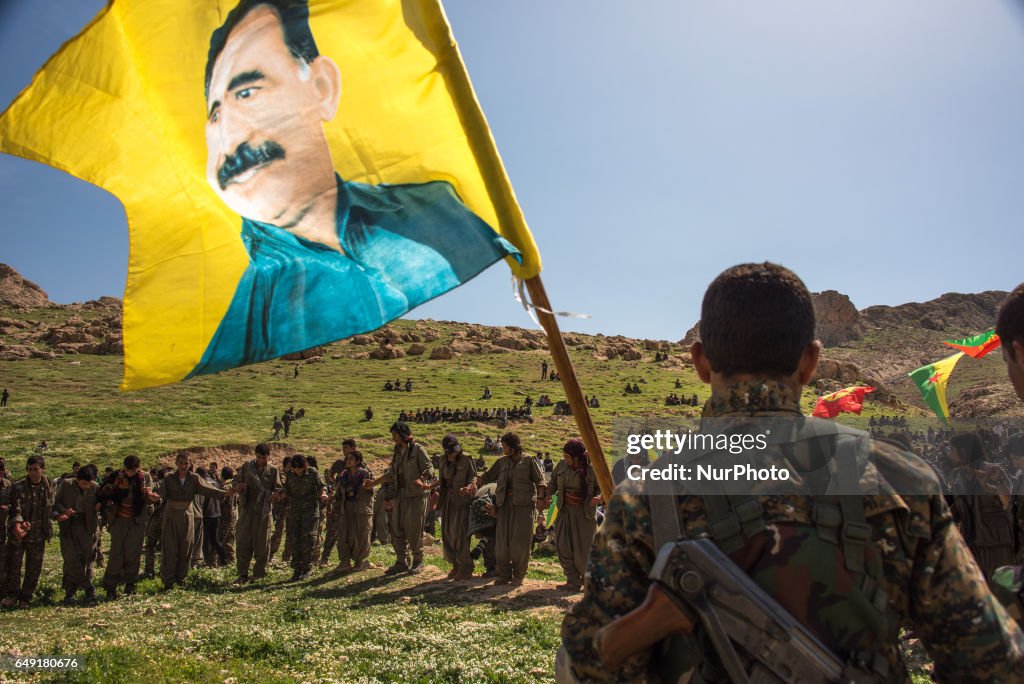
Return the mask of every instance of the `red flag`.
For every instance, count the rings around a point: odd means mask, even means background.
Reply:
[[[820,397],[812,414],[813,416],[823,418],[835,418],[840,412],[850,412],[859,415],[862,409],[864,394],[875,391],[875,387],[865,386],[853,386]]]

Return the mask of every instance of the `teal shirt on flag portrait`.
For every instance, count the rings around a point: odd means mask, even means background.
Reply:
[[[278,227],[243,218],[241,237],[251,258],[225,314],[191,377],[274,358],[374,329],[465,282],[505,256],[519,257],[519,251],[465,206],[446,181],[399,185],[371,185],[342,181],[339,176],[336,221],[339,241],[344,253],[304,239]]]

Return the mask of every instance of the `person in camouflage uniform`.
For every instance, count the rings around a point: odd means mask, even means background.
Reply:
[[[601,501],[597,480],[590,465],[589,456],[582,441],[578,439],[571,439],[563,446],[563,459],[556,465],[551,478],[551,496],[557,496],[558,513],[554,522],[555,534],[555,545],[560,563],[566,576],[566,583],[558,587],[573,592],[580,591],[587,558],[596,528],[596,506]],[[547,504],[551,503],[550,495]]]
[[[6,608],[14,607],[27,608],[38,583],[43,564],[46,545],[52,535],[51,519],[54,494],[50,483],[45,477],[45,459],[41,456],[32,456],[27,459],[27,477],[14,483],[12,487],[8,520],[6,597],[0,605]],[[22,569],[24,563],[24,579],[22,582]]]
[[[450,434],[443,438],[442,445],[445,455],[440,467],[439,504],[441,511],[441,522],[442,542],[445,559],[453,565],[446,579],[457,581],[472,579],[474,565],[470,549],[471,539],[469,535],[470,509],[477,472],[472,459],[464,453],[456,437]]]
[[[668,515],[675,511],[683,539],[709,538],[841,660],[869,665],[876,680],[910,682],[898,643],[898,628],[908,623],[933,657],[935,679],[950,682],[1020,681],[1024,666],[1024,635],[991,593],[952,521],[932,470],[918,456],[887,443],[870,441],[864,436],[879,477],[879,494],[842,497],[843,506],[806,496],[750,496],[756,510],[744,510],[741,518],[725,497],[676,496],[667,502]],[[723,416],[778,417],[807,422],[800,413],[801,390],[814,375],[819,355],[812,299],[802,282],[788,270],[773,264],[746,264],[727,270],[710,285],[702,304],[701,338],[690,351],[699,377],[711,385],[712,395],[703,409],[704,421]],[[651,583],[648,575],[659,549],[655,547],[651,499],[640,481],[628,480],[616,487],[588,559],[584,598],[569,611],[562,625],[563,647],[555,661],[558,681],[650,681],[658,677],[654,650],[637,653],[612,672],[601,665],[595,638],[599,629],[644,601]],[[700,660],[689,663],[703,681],[728,681],[714,653],[690,635],[682,638],[682,648],[666,655],[678,655],[685,650]],[[826,536],[828,525],[846,519],[846,510],[860,510],[866,521],[857,527],[865,536]],[[895,494],[893,472],[907,482],[926,482],[936,494]],[[856,556],[867,573],[852,574],[848,565]],[[711,513],[729,511],[721,518]]]
[[[271,510],[277,500],[281,498],[283,486],[278,468],[269,464],[269,445],[262,443],[255,447],[255,458],[242,466],[234,482],[233,490],[238,492],[239,516],[237,529],[236,584],[244,584],[249,581],[249,564],[254,558],[253,579],[259,579],[265,576],[267,563],[271,555]]]
[[[156,565],[155,565],[157,550],[160,549],[165,504],[165,500],[161,499],[155,503],[147,525],[144,549],[145,557],[145,563],[143,578],[148,579],[154,578],[156,574]],[[151,471],[151,477],[154,481],[154,490],[159,491],[162,481],[167,471],[163,468],[156,468]]]
[[[497,519],[495,541],[496,573],[495,584],[522,585],[529,565],[535,526],[537,501],[546,497],[545,480],[535,460],[524,455],[520,438],[516,433],[508,432],[499,439],[504,453],[478,480],[478,485],[496,483],[495,504]]]
[[[6,463],[4,459],[0,458],[0,590],[6,586],[7,548],[6,550],[7,532],[7,520],[10,507],[10,501],[12,490],[12,484],[6,467]]]
[[[238,499],[238,495],[233,493],[225,497],[221,506],[221,515],[217,532],[217,538],[225,552],[225,559],[227,564],[235,563],[236,557],[235,549]],[[235,474],[232,468],[226,466],[221,469],[220,482],[225,485],[234,480]]]
[[[326,513],[331,497],[331,490],[327,483],[326,479],[321,475],[321,479],[324,483],[328,493],[327,501],[319,505],[318,517],[314,537],[314,542],[311,554],[311,560],[314,565],[318,564],[320,560],[324,533]],[[317,459],[311,455],[306,457],[308,467],[318,471],[318,464]]]
[[[366,483],[370,486],[394,484],[395,488],[392,515],[392,540],[396,555],[396,562],[384,573],[395,574],[407,571],[417,573],[422,570],[423,552],[423,531],[433,474],[430,459],[422,445],[416,442],[408,425],[399,420],[391,427],[391,436],[395,445],[392,462],[389,468],[378,480]],[[408,565],[411,551],[412,565]]]
[[[96,470],[88,465],[78,469],[74,477],[62,479],[56,491],[53,509],[53,515],[58,522],[60,546],[63,562],[62,585],[65,591],[64,604],[71,605],[78,590],[84,590],[87,603],[95,600],[93,581],[94,540],[98,519],[98,499],[99,487],[95,482]]]
[[[342,442],[342,457],[336,460],[330,468],[327,481],[329,502],[326,511],[326,530],[324,536],[323,549],[320,561],[320,566],[327,566],[330,554],[335,545],[339,543],[339,522],[341,518],[341,513],[339,505],[340,500],[336,493],[337,484],[336,479],[346,468],[347,456],[356,451],[356,444],[354,439],[347,439]]]
[[[272,503],[272,513],[274,526],[271,538],[269,555],[272,560],[285,537],[287,514],[287,502],[282,495]],[[281,473],[282,485],[290,473],[291,465],[291,457],[285,457],[282,463]],[[287,541],[282,556],[283,562],[288,562],[291,557]]]
[[[288,503],[288,533],[293,541],[292,554],[293,575],[290,581],[299,581],[307,578],[311,574],[313,549],[321,508],[326,502],[327,497],[326,486],[318,470],[310,466],[305,456],[293,455],[291,462],[291,471],[285,482],[283,491]]]
[[[336,483],[335,508],[337,517],[336,528],[338,532],[339,570],[344,573],[369,569],[368,559],[370,546],[370,526],[374,493],[371,487],[367,486],[366,482],[372,480],[370,473],[364,466],[362,453],[354,449],[345,456],[345,469],[338,475]]]
[[[191,460],[188,452],[180,452],[175,459],[176,471],[166,476],[161,483],[159,495],[165,502],[161,541],[162,553],[160,572],[165,589],[183,584],[191,566],[195,541],[193,508],[197,498],[204,496],[224,497],[224,491],[207,483],[205,479],[192,472]]]
[[[108,599],[116,599],[118,587],[123,583],[126,595],[134,594],[138,575],[148,521],[152,511],[152,505],[160,498],[152,491],[152,482],[150,473],[140,470],[140,459],[132,454],[124,458],[123,468],[106,478],[100,488],[98,500],[106,506],[111,538],[110,551],[103,579],[104,588]]]

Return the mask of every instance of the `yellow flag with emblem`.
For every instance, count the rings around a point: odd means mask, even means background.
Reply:
[[[540,261],[438,0],[112,0],[88,26],[53,56],[0,118],[0,151],[51,165],[112,192],[125,205],[130,231],[130,257],[124,307],[125,370],[122,389],[137,389],[270,359],[374,329],[470,279],[495,262],[505,259],[522,280],[539,275]]]

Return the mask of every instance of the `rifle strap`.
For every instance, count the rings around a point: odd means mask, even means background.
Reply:
[[[648,498],[650,506],[655,556],[665,544],[678,540],[682,536],[677,507],[677,500],[675,494],[649,494]]]

